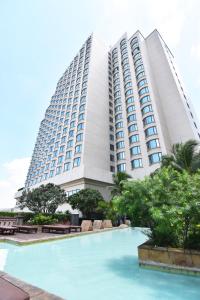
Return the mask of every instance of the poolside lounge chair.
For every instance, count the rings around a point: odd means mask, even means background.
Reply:
[[[7,234],[11,235],[15,234],[16,228],[12,226],[16,223],[16,219],[15,218],[11,218],[7,217],[9,218],[0,218],[0,234]]]
[[[0,300],[29,300],[30,298],[28,294],[20,288],[11,283],[7,280],[2,277],[0,277]]]
[[[104,220],[103,223],[103,227],[106,228],[112,228],[113,227],[112,224],[111,220]]]
[[[70,232],[74,231],[77,232],[77,231],[81,232],[82,231],[82,227],[80,226],[73,225],[69,225],[70,227]]]
[[[92,231],[93,229],[91,220],[83,220],[81,224],[81,227],[83,232],[88,231]]]
[[[37,233],[38,229],[39,228],[35,226],[21,225],[16,225],[18,226],[14,226],[18,232],[27,233]]]
[[[68,225],[43,225],[42,228],[42,232],[53,233],[70,233],[70,226]]]
[[[7,226],[4,226],[0,227],[0,234],[6,235],[4,234],[14,235],[16,231],[16,228]]]
[[[102,220],[94,220],[93,225],[93,230],[98,230],[103,229],[103,224]]]

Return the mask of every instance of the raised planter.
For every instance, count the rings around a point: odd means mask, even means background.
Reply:
[[[149,244],[149,242],[146,242],[138,247],[138,253],[139,265],[143,267],[157,269],[166,271],[171,272],[188,274],[193,275],[200,275],[200,251],[192,250],[188,250],[175,248],[161,247],[156,247]]]

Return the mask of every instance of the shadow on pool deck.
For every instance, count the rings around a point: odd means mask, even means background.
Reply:
[[[153,293],[158,296],[157,292],[162,291],[162,299],[176,299],[175,296],[177,296],[177,299],[182,299],[182,295],[184,295],[184,299],[200,300],[200,278],[196,277],[176,274],[171,274],[163,272],[144,269],[140,268],[138,264],[138,260],[137,256],[124,256],[117,259],[112,259],[108,260],[107,264],[107,268],[108,268],[117,275],[125,279],[130,283],[137,286],[141,288],[147,289]],[[196,289],[198,285],[199,289]]]

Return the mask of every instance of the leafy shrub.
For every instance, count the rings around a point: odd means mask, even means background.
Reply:
[[[135,180],[124,183],[121,195],[113,199],[115,206],[120,213],[129,217],[134,225],[141,226],[148,226],[152,231],[148,235],[151,239],[153,244],[159,246],[166,246],[199,249],[200,247],[200,231],[198,226],[200,218],[200,170],[194,174],[190,174],[186,171],[179,172],[171,167],[163,168],[156,171],[153,176],[149,176],[142,180]]]
[[[58,221],[57,219],[51,216],[44,215],[42,214],[37,214],[39,215],[35,215],[29,222],[29,224],[34,225],[47,225],[57,223]]]

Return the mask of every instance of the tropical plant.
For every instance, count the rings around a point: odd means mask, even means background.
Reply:
[[[93,214],[96,213],[99,202],[104,200],[101,194],[98,190],[90,189],[91,188],[87,188],[81,190],[75,194],[69,196],[67,201],[71,206],[73,209],[77,209],[82,212],[82,213],[84,217],[88,217],[90,218],[92,213]]]
[[[200,167],[200,151],[197,150],[199,144],[197,141],[193,140],[188,140],[187,142],[174,144],[171,151],[171,154],[163,156],[162,161],[162,167],[172,166],[175,170],[181,171],[185,170],[189,172],[190,173],[195,173]]]
[[[120,217],[119,213],[115,206],[113,201],[111,200],[109,201],[101,201],[98,203],[98,207],[97,207],[96,211],[102,215],[102,219],[107,219],[111,220],[113,224],[117,224],[118,221]]]
[[[129,181],[124,184],[121,196],[116,196],[113,200],[118,211],[123,214],[126,213],[134,225],[141,226],[146,226],[151,229],[145,232],[150,237],[153,244],[159,246],[167,246],[200,249],[200,242],[198,238],[200,235],[200,227],[199,223],[200,217],[200,170],[194,174],[190,174],[184,170],[182,172],[178,171],[171,167],[163,167],[155,173],[153,177],[149,176],[142,180],[137,180]]]
[[[37,214],[39,215],[35,215],[28,223],[32,225],[45,225],[54,224],[58,222],[58,220],[52,216],[42,215],[44,214]]]
[[[112,188],[111,193],[112,197],[121,195],[121,194],[123,187],[124,182],[128,180],[128,179],[132,177],[131,176],[125,172],[118,172],[114,174],[113,175],[113,180],[114,186]]]
[[[53,214],[59,206],[67,201],[67,199],[65,191],[58,186],[51,183],[47,183],[49,184],[39,186],[39,187],[32,190],[24,191],[21,196],[17,203],[17,205],[20,209],[24,209],[26,207],[31,211],[35,213],[49,213]]]

